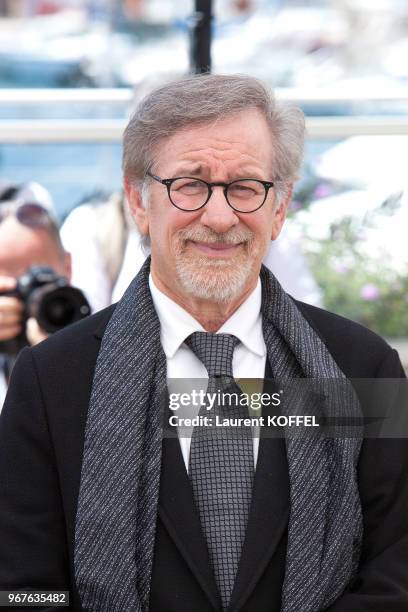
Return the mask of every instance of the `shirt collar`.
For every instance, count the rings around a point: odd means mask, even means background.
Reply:
[[[184,309],[157,288],[150,273],[149,278],[149,284],[154,306],[160,322],[161,330],[161,341],[164,352],[167,358],[172,358],[181,345],[188,336],[194,332],[199,331],[205,331],[201,324],[197,321]]]
[[[262,357],[266,355],[266,348],[263,335],[261,308],[262,291],[260,278],[258,278],[256,287],[241,305],[222,326],[217,333],[227,333],[235,335],[249,350]]]
[[[188,336],[197,331],[206,331],[197,320],[184,309],[157,288],[150,273],[149,280],[149,285],[153,301],[161,326],[161,341],[164,352],[167,358],[172,358]],[[249,350],[260,356],[265,356],[266,352],[262,329],[261,302],[261,283],[259,278],[256,287],[241,305],[216,333],[227,333],[235,335]]]

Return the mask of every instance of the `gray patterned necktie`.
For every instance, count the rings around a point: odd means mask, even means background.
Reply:
[[[191,443],[189,461],[189,474],[192,485],[194,498],[199,514],[223,608],[227,608],[233,588],[244,541],[251,501],[254,472],[253,445],[251,429],[247,427],[234,428],[233,434],[227,429],[224,433],[208,427],[194,427]],[[209,376],[207,393],[242,393],[233,380],[232,363],[233,352],[239,341],[235,336],[227,334],[213,334],[202,332],[195,332],[186,339],[186,343],[205,366]],[[217,415],[221,418],[240,418],[248,416],[248,406],[240,406],[238,401],[236,405],[222,405],[215,403],[211,416]],[[200,409],[200,414],[209,414],[204,405]]]

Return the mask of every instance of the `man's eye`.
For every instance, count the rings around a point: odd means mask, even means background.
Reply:
[[[245,185],[237,184],[239,185],[233,185],[232,188],[233,189],[237,190],[235,191],[251,192],[255,192],[255,190],[251,187],[249,187]]]
[[[253,187],[247,185],[241,184],[234,184],[230,186],[229,191],[232,195],[240,197],[251,197],[256,195],[257,194],[257,190]]]
[[[184,181],[175,181],[172,186],[172,190],[181,193],[188,195],[202,192],[207,190],[206,185],[200,181],[188,181],[182,180]]]

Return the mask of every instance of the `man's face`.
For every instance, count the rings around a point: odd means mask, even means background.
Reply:
[[[7,276],[18,278],[23,274],[32,266],[37,265],[48,266],[54,269],[55,272],[69,279],[70,277],[70,267],[69,256],[60,252],[56,244],[47,232],[43,229],[33,229],[20,224],[12,215],[4,219],[0,224],[0,276]]]
[[[215,187],[212,196],[204,208],[191,212],[179,210],[169,202],[166,186],[154,181],[150,188],[148,205],[143,209],[139,194],[133,186],[126,184],[126,191],[134,217],[142,233],[150,235],[152,256],[152,273],[157,285],[168,294],[187,300],[191,297],[218,302],[232,302],[254,289],[262,261],[270,241],[278,236],[284,220],[287,202],[276,208],[274,189],[270,190],[264,205],[253,213],[240,213],[233,210],[226,201],[222,187]],[[189,128],[176,133],[158,146],[152,171],[162,178],[189,176],[212,182],[229,182],[246,177],[269,181],[273,180],[274,161],[271,134],[265,119],[256,109],[251,109],[215,123]]]

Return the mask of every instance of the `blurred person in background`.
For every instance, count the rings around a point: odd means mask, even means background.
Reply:
[[[46,190],[36,183],[30,186],[5,186],[0,194],[0,410],[3,403],[7,388],[8,380],[14,361],[19,351],[25,344],[34,345],[48,337],[49,333],[43,329],[27,307],[19,288],[22,278],[31,283],[30,287],[25,286],[25,295],[33,298],[35,289],[41,304],[39,290],[42,286],[48,293],[42,294],[41,301],[46,294],[49,300],[52,289],[55,297],[61,298],[65,281],[71,281],[71,257],[64,249],[61,241],[57,224],[53,214],[51,198]],[[78,294],[71,287],[69,295],[75,300]],[[45,268],[51,269],[45,276]],[[55,282],[60,284],[61,288],[56,288]],[[24,196],[30,200],[19,199]]]

